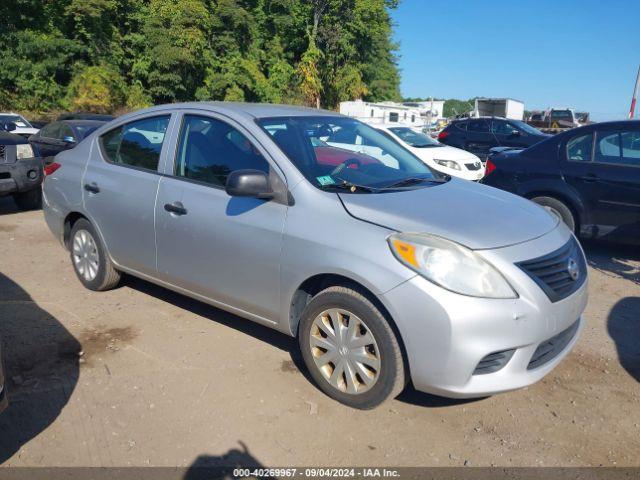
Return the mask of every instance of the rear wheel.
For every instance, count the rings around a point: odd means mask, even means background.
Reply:
[[[564,203],[556,198],[544,196],[536,197],[531,200],[546,209],[566,224],[571,231],[575,233],[576,231],[576,220],[570,208]]]
[[[70,255],[75,272],[79,280],[86,288],[97,291],[103,291],[111,289],[117,286],[121,278],[121,274],[115,269],[105,250],[95,229],[90,222],[84,219],[79,219],[73,226],[70,236]]]
[[[351,407],[362,409],[370,409],[399,394],[405,386],[405,375],[402,353],[397,339],[386,318],[372,302],[355,290],[343,287],[330,287],[317,294],[306,307],[300,321],[298,339],[304,361],[319,388],[329,396]]]
[[[24,192],[17,193],[13,195],[14,201],[19,209],[24,211],[29,210],[40,209],[42,206],[42,192],[40,187]]]

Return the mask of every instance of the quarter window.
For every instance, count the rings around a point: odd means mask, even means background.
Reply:
[[[593,134],[588,134],[572,138],[572,139],[567,142],[567,159],[571,161],[591,161]]]
[[[163,143],[167,127],[170,119],[170,115],[148,118],[125,124],[102,135],[100,140],[104,154],[110,163],[119,164],[152,171],[157,171]]]
[[[230,173],[237,170],[248,169],[259,170],[265,173],[269,173],[269,164],[250,141],[241,132],[224,122],[213,118],[191,115],[185,115],[181,131],[177,162],[175,166],[175,175],[220,187],[224,187]]]

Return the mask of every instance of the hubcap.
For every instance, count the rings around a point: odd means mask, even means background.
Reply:
[[[310,335],[310,347],[313,359],[318,369],[326,380],[337,390],[351,394],[359,394],[371,389],[379,378],[381,365],[379,350],[375,339],[365,322],[355,315],[345,310],[335,308],[326,310],[316,317],[312,325]]]
[[[75,235],[73,241],[73,259],[74,265],[79,275],[87,281],[91,281],[95,279],[97,275],[99,266],[99,257],[95,240],[89,232],[85,230],[78,230]]]

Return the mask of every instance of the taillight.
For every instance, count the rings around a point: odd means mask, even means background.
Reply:
[[[44,169],[44,176],[48,176],[52,174],[61,167],[61,164],[60,164],[56,162],[52,162],[52,163],[45,165],[43,171]]]
[[[497,168],[495,164],[489,158],[486,162],[485,169],[485,175],[488,175],[493,172]]]
[[[443,129],[438,135],[438,140],[441,140],[447,137],[447,136],[451,133]]]

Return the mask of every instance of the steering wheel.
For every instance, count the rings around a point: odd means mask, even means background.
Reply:
[[[330,173],[331,177],[336,175],[346,168],[347,168],[352,165],[357,165],[359,169],[362,165],[362,163],[359,159],[355,158],[349,158],[332,170]]]

